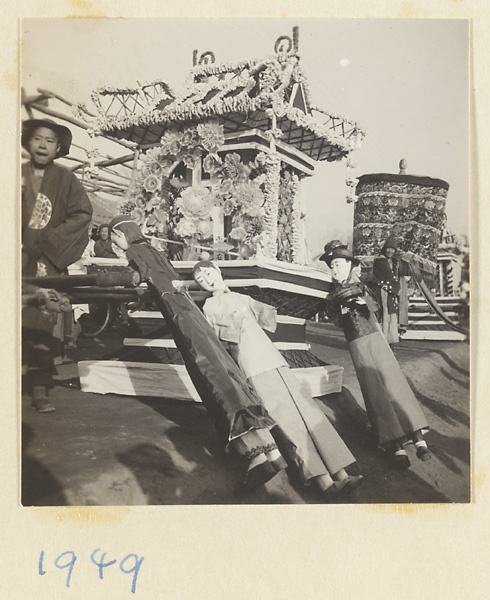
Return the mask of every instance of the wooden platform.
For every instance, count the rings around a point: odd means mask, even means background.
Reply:
[[[100,394],[116,394],[132,396],[158,397],[164,399],[176,399],[190,401],[201,402],[184,365],[123,361],[101,360],[99,361],[80,361],[78,365],[81,387],[82,391]],[[328,365],[323,366],[297,369],[291,369],[302,385],[307,386],[313,397],[320,397],[327,394],[340,392],[342,388],[343,367]]]

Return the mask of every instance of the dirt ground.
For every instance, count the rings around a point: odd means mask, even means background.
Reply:
[[[313,489],[302,486],[291,473],[282,472],[260,489],[243,496],[234,494],[242,478],[243,466],[235,455],[223,453],[218,446],[204,408],[196,403],[178,400],[83,393],[79,387],[77,361],[110,357],[121,344],[121,337],[113,330],[94,340],[80,340],[77,348],[68,351],[64,362],[58,369],[56,385],[51,394],[56,406],[56,413],[40,414],[32,409],[27,395],[22,397],[22,504],[40,506],[61,505],[262,504],[318,503],[322,501]],[[417,460],[413,447],[407,448],[412,464],[411,470],[401,472],[393,469],[371,435],[362,405],[362,397],[342,334],[329,325],[311,323],[308,327],[308,338],[314,353],[328,363],[341,365],[345,368],[342,393],[323,396],[318,402],[358,460],[349,472],[364,474],[364,484],[355,492],[341,501],[348,503],[468,502],[470,498],[470,445],[469,346],[464,342],[401,342],[394,352],[428,419],[431,429],[426,438],[434,456],[427,463]]]

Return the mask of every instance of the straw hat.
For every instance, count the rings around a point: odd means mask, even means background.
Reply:
[[[61,125],[50,119],[29,119],[22,123],[21,145],[27,150],[29,151],[28,144],[34,130],[39,127],[45,127],[54,131],[58,137],[60,147],[56,156],[58,158],[67,155],[69,152],[72,140],[72,133],[66,126]]]

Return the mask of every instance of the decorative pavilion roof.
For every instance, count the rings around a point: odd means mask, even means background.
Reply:
[[[109,88],[99,89],[91,96],[99,112],[97,129],[114,137],[135,142],[141,146],[150,146],[158,144],[164,132],[170,128],[203,121],[212,118],[223,124],[227,137],[254,129],[262,130],[277,137],[278,131],[271,132],[271,124],[275,118],[275,128],[280,131],[280,139],[315,160],[336,161],[360,146],[364,133],[358,123],[312,106],[305,75],[300,65],[297,51],[276,54],[265,59],[217,65],[213,63],[194,67],[181,92],[175,96],[164,82],[155,82],[132,89],[117,90]]]

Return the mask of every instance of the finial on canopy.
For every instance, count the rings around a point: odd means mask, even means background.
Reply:
[[[212,64],[216,62],[215,54],[211,51],[207,51],[201,54],[198,60],[198,51],[196,48],[193,52],[193,67],[204,65]]]
[[[299,47],[299,26],[294,26],[292,32],[292,37],[284,35],[279,37],[275,42],[274,51],[278,54],[287,54],[293,52],[297,52]]]

